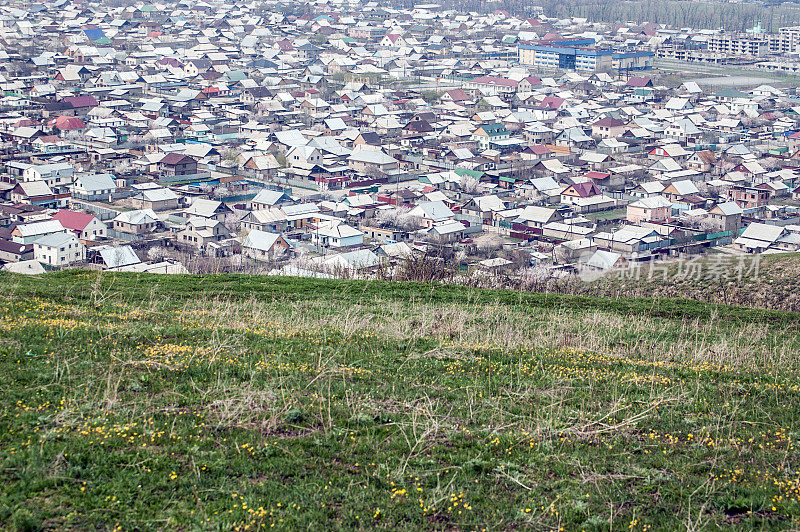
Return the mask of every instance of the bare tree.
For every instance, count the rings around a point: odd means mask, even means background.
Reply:
[[[468,194],[475,194],[480,192],[483,188],[479,180],[467,175],[463,175],[458,183],[459,186],[462,191]]]

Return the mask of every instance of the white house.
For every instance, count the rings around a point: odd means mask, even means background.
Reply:
[[[38,239],[34,243],[34,258],[41,263],[49,266],[58,267],[62,267],[86,260],[86,250],[85,246],[81,244],[76,235],[69,233],[55,233]]]
[[[335,248],[359,245],[363,244],[364,234],[359,230],[339,221],[327,221],[319,223],[316,230],[311,232],[311,239],[314,244],[318,246]]]
[[[110,201],[112,195],[116,190],[115,177],[111,174],[106,173],[104,174],[95,174],[79,176],[76,178],[71,188],[73,197],[77,199],[81,199],[91,201]]]
[[[56,194],[66,192],[72,184],[74,171],[73,166],[68,163],[49,163],[51,164],[32,165],[23,170],[22,179],[24,182],[35,181],[44,181]]]

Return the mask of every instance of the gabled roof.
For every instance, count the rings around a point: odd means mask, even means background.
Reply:
[[[34,244],[38,246],[49,247],[53,248],[54,247],[58,248],[68,244],[79,243],[77,237],[71,233],[51,233],[35,240]]]
[[[281,237],[281,235],[276,233],[262,231],[253,229],[247,236],[242,243],[242,247],[263,251],[270,251],[274,245]]]
[[[95,216],[91,214],[84,213],[67,210],[60,210],[53,216],[53,220],[59,221],[64,228],[76,231],[83,231],[89,223],[91,223]]]
[[[636,207],[646,209],[651,209],[660,208],[671,207],[672,203],[664,197],[660,195],[657,195],[644,198],[630,204],[631,207]]]
[[[276,205],[282,202],[288,202],[292,201],[291,197],[281,191],[278,191],[266,189],[261,189],[251,201],[252,203],[268,205]]]
[[[141,261],[130,245],[126,245],[122,246],[105,246],[98,251],[104,263],[107,268],[116,268],[141,263]]]
[[[133,225],[140,225],[154,223],[158,223],[160,220],[152,209],[140,209],[142,210],[127,211],[121,213],[113,219],[116,221]]]

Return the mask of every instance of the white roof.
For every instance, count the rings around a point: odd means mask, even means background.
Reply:
[[[242,243],[242,247],[259,250],[260,251],[269,251],[281,236],[280,234],[252,229]]]
[[[441,201],[427,201],[425,202],[421,202],[409,212],[409,215],[433,220],[434,222],[441,221],[451,218],[454,216],[453,212]]]
[[[178,199],[178,195],[170,189],[164,188],[148,189],[142,191],[134,197],[139,198],[145,201],[153,202],[158,201],[166,201],[176,199]]]
[[[724,215],[729,216],[731,215],[742,214],[743,210],[741,208],[736,202],[731,201],[729,202],[721,203],[715,206],[714,209],[719,209]]]
[[[140,263],[141,261],[130,245],[126,245],[122,246],[109,246],[99,249],[99,252],[105,264],[108,268],[115,268]]]
[[[27,237],[39,235],[43,235],[52,233],[65,232],[66,230],[59,220],[48,220],[44,221],[18,225],[16,229],[22,237]]]
[[[650,209],[668,207],[672,206],[671,202],[664,197],[660,195],[656,195],[641,199],[637,201],[630,204],[630,206],[642,208],[646,209]]]
[[[80,183],[85,190],[89,191],[108,190],[113,190],[117,188],[112,174],[105,173],[103,174],[95,174],[80,176],[76,178],[76,183]]]
[[[143,209],[131,211],[123,212],[114,218],[114,221],[117,221],[133,225],[138,225],[159,222],[159,219],[152,209]]]
[[[746,245],[749,247],[765,247],[775,242],[786,229],[782,227],[758,223],[751,223],[745,230],[740,237],[736,239],[735,243]],[[752,242],[760,242],[762,245],[747,245]]]
[[[222,202],[203,198],[195,198],[190,206],[184,210],[184,213],[188,215],[209,218],[215,215],[218,208],[222,206]]]
[[[5,264],[2,268],[5,271],[13,273],[31,275],[35,275],[47,273],[41,263],[35,260],[27,260],[14,263]]]
[[[673,181],[672,186],[674,187],[678,194],[683,195],[697,194],[699,191],[695,184],[691,180]]]
[[[516,221],[522,223],[530,221],[544,224],[548,222],[556,212],[555,209],[545,208],[547,207],[531,206],[530,205],[523,208]]]
[[[348,158],[349,161],[362,162],[366,163],[383,165],[397,162],[394,158],[379,150],[362,149],[351,154]]]
[[[49,247],[60,247],[68,244],[79,243],[77,237],[72,233],[51,233],[35,240],[34,244],[38,246]]]
[[[607,270],[613,268],[616,263],[620,258],[622,254],[602,250],[598,250],[587,260],[586,264],[595,268],[602,270]]]

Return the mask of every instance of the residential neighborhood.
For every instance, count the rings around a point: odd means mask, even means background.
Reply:
[[[730,34],[677,29],[650,23],[598,23],[583,18],[551,19],[546,13],[460,12],[429,3],[401,9],[382,2],[267,3],[228,5],[198,1],[120,6],[112,2],[85,4],[61,1],[0,7],[0,158],[0,264],[12,271],[49,271],[66,268],[169,273],[239,272],[367,277],[403,270],[416,256],[445,260],[466,275],[473,271],[521,275],[532,268],[547,276],[576,275],[583,263],[602,269],[710,254],[747,255],[800,250],[800,100],[792,84],[776,82],[726,87],[666,74],[655,66],[663,57],[686,62],[751,54],[750,67],[761,69],[796,38],[796,32]]]

